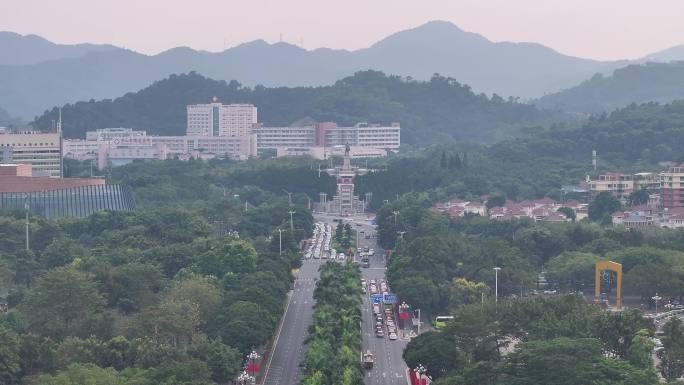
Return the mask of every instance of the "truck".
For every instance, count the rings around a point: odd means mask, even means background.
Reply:
[[[362,360],[364,368],[368,369],[372,369],[374,364],[374,357],[370,350],[367,350],[363,355]]]

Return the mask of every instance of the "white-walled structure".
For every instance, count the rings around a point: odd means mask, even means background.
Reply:
[[[186,105],[187,119],[187,127],[186,134],[189,136],[225,136],[234,137],[245,136],[250,135],[253,125],[257,123],[257,107],[251,104],[230,104],[226,105],[219,102],[214,97],[214,102],[207,104]]]
[[[11,148],[12,160],[15,163],[31,164],[32,168],[33,176],[42,176],[61,177],[61,154],[60,137],[59,133],[45,133],[32,131],[18,132],[16,133],[3,131],[0,135],[0,147],[7,147]]]

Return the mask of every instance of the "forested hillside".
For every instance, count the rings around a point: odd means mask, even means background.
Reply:
[[[569,112],[575,112],[589,114],[615,110],[633,103],[639,103],[654,102],[665,103],[684,98],[684,61],[667,63],[647,63],[643,65],[631,65],[615,70],[611,76],[595,75],[590,79],[574,87],[542,97],[534,102],[538,107],[548,109],[560,109]]]
[[[430,191],[436,199],[457,195],[467,199],[498,192],[512,199],[526,199],[547,196],[560,198],[560,187],[564,184],[575,184],[585,176],[594,172],[591,166],[591,150],[597,150],[599,157],[599,172],[661,170],[656,162],[665,161],[684,162],[684,155],[676,144],[684,142],[684,101],[663,105],[655,104],[633,105],[620,110],[594,117],[575,125],[556,125],[545,131],[528,131],[525,137],[489,145],[446,144],[419,152],[409,153],[391,158],[382,166],[383,171],[375,172],[358,178],[358,189],[362,193],[372,190],[376,209],[385,199],[392,200],[399,194],[414,191]]]
[[[397,121],[402,124],[402,142],[412,144],[437,143],[444,140],[464,140],[490,142],[515,135],[521,126],[532,125],[550,119],[549,115],[514,99],[505,100],[498,96],[475,95],[468,85],[459,84],[456,80],[436,75],[429,81],[420,81],[391,76],[375,71],[365,71],[340,80],[331,86],[286,88],[245,87],[236,82],[215,81],[195,73],[172,76],[135,93],[130,93],[113,100],[80,102],[63,106],[64,133],[70,138],[84,137],[86,131],[107,127],[132,127],[146,130],[152,135],[179,135],[185,133],[187,104],[210,102],[214,95],[223,103],[254,103],[259,109],[259,120],[267,125],[288,125],[301,118],[310,117],[318,121],[334,121],[342,125],[352,125],[358,122],[390,123]],[[35,120],[35,127],[49,130],[59,111],[55,108]]]
[[[20,120],[12,117],[7,111],[0,107],[0,126],[6,126],[19,123]]]

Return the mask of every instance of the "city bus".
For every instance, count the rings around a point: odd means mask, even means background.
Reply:
[[[439,329],[445,327],[447,323],[448,322],[453,320],[455,318],[452,316],[437,316],[434,321],[433,325],[435,329]]]

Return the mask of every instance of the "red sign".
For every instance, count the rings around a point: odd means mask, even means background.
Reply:
[[[400,311],[399,316],[399,318],[402,319],[409,319],[410,317],[410,313],[406,312],[401,313]]]

